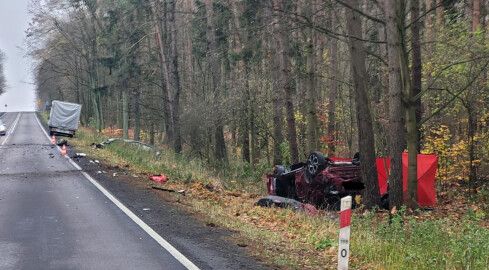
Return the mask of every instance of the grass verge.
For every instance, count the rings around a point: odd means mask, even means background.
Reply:
[[[254,203],[258,197],[266,193],[264,181],[256,181],[257,174],[244,165],[237,165],[224,172],[218,171],[199,161],[175,154],[168,150],[163,150],[161,155],[122,143],[114,143],[101,150],[91,148],[89,144],[107,139],[106,135],[93,132],[87,129],[80,129],[76,138],[71,141],[78,149],[113,166],[118,165],[130,164],[134,173],[144,177],[153,174],[165,173],[170,180],[165,185],[170,188],[186,189],[188,194],[185,198],[176,200],[184,208],[199,215],[208,226],[218,226],[235,232],[231,240],[238,245],[247,247],[250,254],[260,258],[267,264],[282,269],[336,269],[338,230],[337,214],[320,211],[319,215],[309,216],[284,209],[255,207]],[[356,209],[353,216],[350,265],[352,269],[489,269],[489,231],[483,226],[487,220],[468,214],[454,217],[449,214],[442,218],[429,212],[406,213],[403,209],[390,217],[386,212],[368,212]]]

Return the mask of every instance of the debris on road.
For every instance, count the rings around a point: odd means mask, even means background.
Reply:
[[[92,148],[101,149],[104,147],[102,144],[99,144],[93,143],[91,145]]]
[[[94,143],[92,143],[92,147],[97,148],[102,148],[106,145],[108,145],[116,141],[121,141],[125,143],[138,144],[142,149],[147,150],[154,150],[157,156],[161,154],[160,148],[159,150],[156,146],[145,143],[140,141],[124,139],[116,138],[110,138],[112,139],[108,139],[98,144]]]
[[[96,165],[96,166],[100,166],[100,162],[97,160],[89,160],[90,163]]]
[[[158,190],[165,191],[173,193],[175,192],[183,196],[185,196],[185,190],[182,190],[176,191],[172,189],[170,189],[158,187],[153,186],[152,188]]]
[[[157,187],[153,186],[152,188],[158,190],[170,192],[175,192],[175,190],[164,188]]]
[[[296,200],[288,198],[286,198],[278,196],[268,196],[261,198],[257,203],[256,201],[255,205],[263,207],[269,207],[274,206],[282,208],[289,208],[296,212],[303,212],[309,215],[313,215],[318,213],[317,209],[312,205],[310,204],[302,203]]]
[[[84,153],[76,153],[73,157],[73,158],[77,158],[86,157],[86,154]]]
[[[168,180],[166,176],[167,175],[161,174],[159,175],[155,175],[148,177],[152,180],[159,183],[163,183],[167,181]]]
[[[66,145],[68,145],[68,141],[64,139],[59,139],[56,144],[59,146]]]

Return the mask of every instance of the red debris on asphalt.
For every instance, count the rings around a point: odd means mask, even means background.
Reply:
[[[160,175],[156,175],[150,176],[150,179],[156,182],[163,183],[167,181],[168,180],[166,176],[167,175],[161,174]]]

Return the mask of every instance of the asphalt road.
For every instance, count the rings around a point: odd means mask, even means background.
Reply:
[[[61,156],[58,148],[53,146],[41,127],[34,113],[7,113],[1,116],[9,129],[6,136],[0,136],[0,269],[187,269],[198,268],[175,249],[172,254],[144,229],[145,223],[141,227],[104,194],[65,156]]]
[[[7,136],[0,136],[0,269],[170,269],[240,269],[259,270],[267,268],[254,258],[246,255],[246,243],[234,244],[227,240],[233,233],[218,228],[212,223],[203,223],[176,206],[175,198],[152,188],[149,180],[124,174],[124,169],[101,164],[94,164],[88,157],[71,159],[60,155],[60,148],[52,145],[45,131],[46,125],[40,122],[35,113],[0,113],[1,120],[8,126]],[[73,156],[76,150],[68,145],[68,156]]]

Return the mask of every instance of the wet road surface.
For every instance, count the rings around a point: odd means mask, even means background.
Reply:
[[[60,154],[59,149],[53,146],[40,125],[35,113],[7,113],[1,116],[8,128],[7,136],[0,136],[0,269],[185,269],[197,267],[177,251],[177,258],[173,255],[159,242],[132,219],[119,207],[105,195],[68,159]]]

